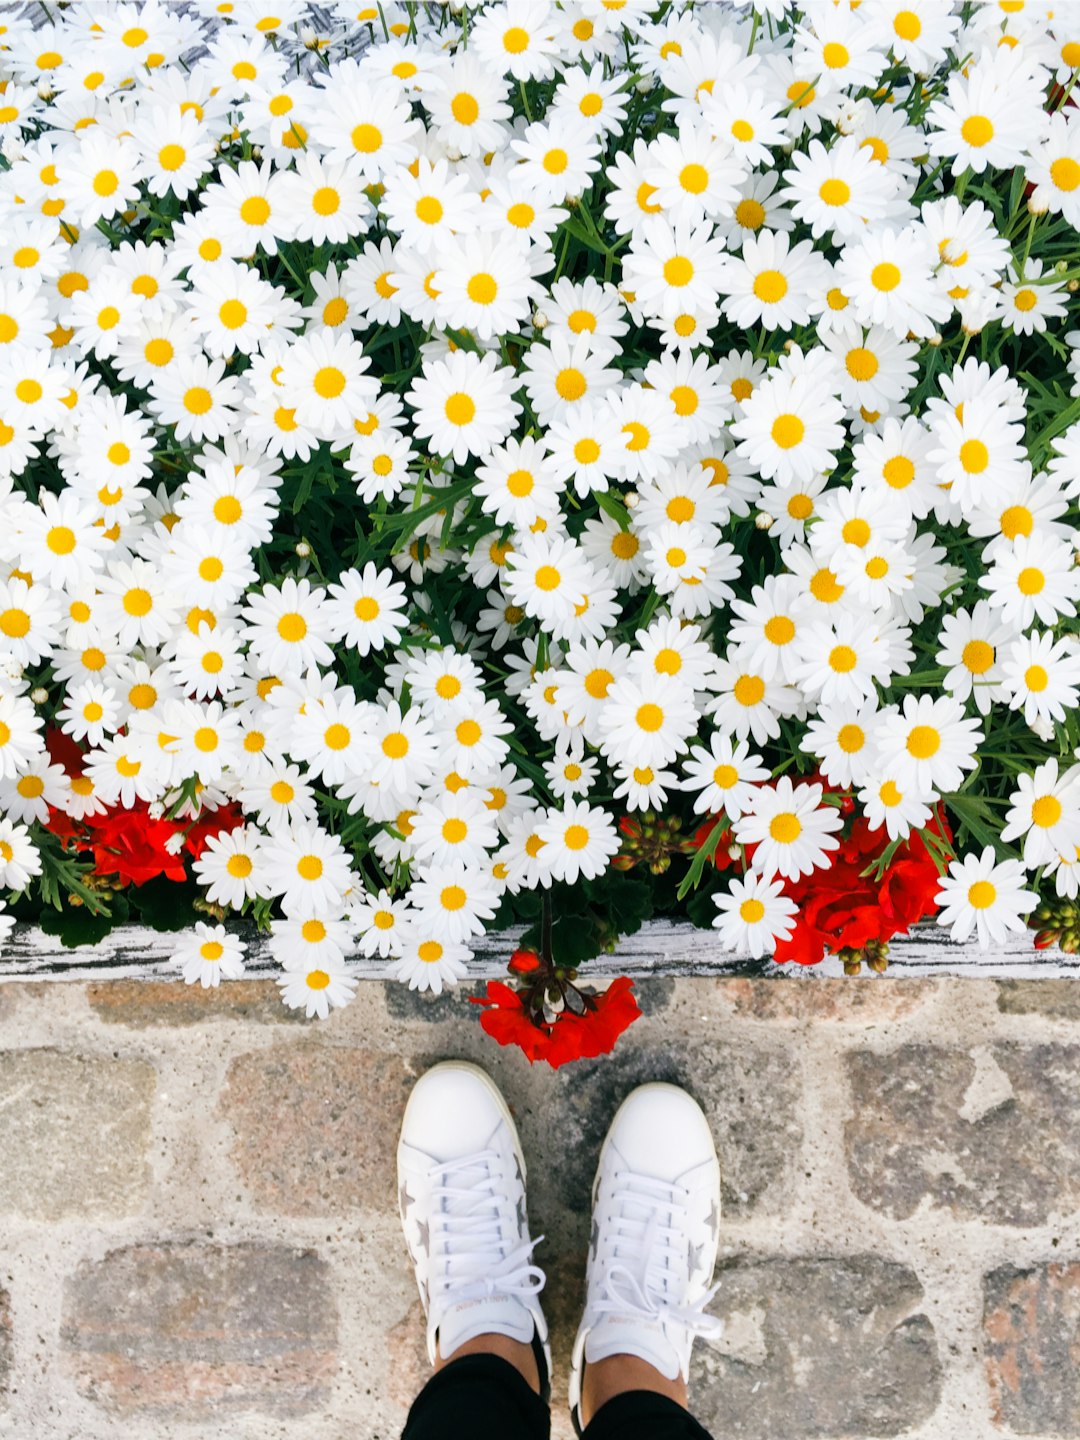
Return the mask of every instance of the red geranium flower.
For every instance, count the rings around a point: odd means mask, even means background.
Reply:
[[[95,873],[105,876],[116,875],[130,883],[141,885],[161,874],[174,881],[183,882],[187,877],[183,856],[166,850],[166,844],[178,831],[173,821],[151,818],[144,803],[129,809],[113,807],[103,815],[88,817],[84,823],[89,833],[85,848],[93,848]]]
[[[532,1063],[541,1058],[554,1068],[579,1058],[591,1058],[612,1051],[617,1039],[642,1013],[632,995],[633,981],[625,975],[614,980],[603,993],[584,997],[587,1006],[581,1015],[565,1010],[549,1022],[539,1018],[534,1019],[526,1009],[523,995],[500,981],[488,981],[486,997],[470,997],[472,1003],[485,1007],[481,1027],[501,1045],[517,1044]]]
[[[884,850],[889,839],[883,827],[872,831],[864,817],[859,817],[827,867],[787,883],[784,890],[799,906],[791,938],[777,942],[774,958],[779,963],[817,964],[827,951],[835,954],[844,948],[861,949],[871,942],[885,943],[936,911],[940,875],[932,856],[917,831],[898,848],[880,879],[860,873]],[[950,841],[952,836],[944,817],[939,817],[927,827]]]

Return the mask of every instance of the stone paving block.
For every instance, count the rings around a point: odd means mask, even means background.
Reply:
[[[50,1049],[0,1051],[0,1210],[35,1220],[57,1220],[67,1216],[125,1215],[140,1209],[150,1178],[147,1154],[156,1077],[153,1066],[141,1060],[71,1053]]]
[[[1080,1369],[1076,1366],[1080,1347],[1080,1260],[1067,1263],[1050,1263],[1021,1270],[1007,1265],[984,1277],[984,1324],[986,1363],[994,1423],[1013,1433],[1080,1437]]]
[[[717,1273],[722,1285],[712,1308],[725,1319],[726,1331],[721,1341],[695,1346],[691,1382],[695,1414],[723,1440],[797,1440],[801,1437],[881,1437],[901,1434],[932,1417],[940,1398],[942,1374],[935,1331],[920,1307],[924,1292],[912,1269],[871,1256],[840,1259],[770,1259],[729,1262]]]
[[[863,1026],[897,1021],[914,1013],[937,993],[937,982],[933,980],[875,978],[789,979],[739,977],[722,979],[717,982],[719,995],[736,1015],[757,1020],[805,1022],[833,1021]]]
[[[302,1216],[338,1214],[363,1206],[390,1211],[395,1207],[397,1142],[403,1108],[412,1080],[401,1056],[305,1041],[239,1056],[230,1064],[220,1105],[233,1130],[232,1158],[255,1203],[262,1209]]]
[[[14,1364],[12,1319],[9,1294],[0,1288],[0,1409],[6,1406]]]
[[[1056,1019],[1080,1020],[1080,986],[1074,978],[1025,980],[1004,979],[996,982],[998,1007],[1001,1012],[1009,1014],[1034,1014]]]
[[[90,1004],[101,1020],[141,1029],[168,1026],[189,1026],[211,1020],[252,1021],[264,1023],[306,1023],[303,1011],[292,1010],[282,1004],[279,987],[271,980],[247,980],[239,979],[208,989],[171,981],[113,980],[88,984],[86,993]]]
[[[853,1113],[844,1130],[850,1185],[862,1203],[900,1220],[913,1214],[924,1201],[957,1217],[995,1224],[1025,1226],[1039,1225],[1056,1213],[1068,1213],[1080,1205],[1080,1046],[996,1044],[973,1051],[912,1044],[881,1054],[858,1050],[846,1057]]]
[[[326,1404],[338,1366],[336,1305],[330,1285],[328,1265],[312,1250],[260,1244],[222,1245],[192,1242],[129,1246],[111,1251],[100,1261],[84,1261],[66,1284],[60,1338],[65,1364],[81,1394],[118,1415],[144,1414],[179,1420],[215,1420],[215,1433],[222,1416],[248,1410],[280,1417],[303,1415]]]
[[[690,1035],[661,1040],[655,1033],[647,1044],[625,1044],[610,1056],[569,1066],[557,1073],[560,1096],[549,1105],[550,1133],[539,1153],[561,1155],[556,1179],[565,1202],[572,1209],[586,1208],[602,1141],[618,1106],[635,1086],[655,1080],[683,1085],[699,1101],[710,1120],[722,1163],[724,1217],[731,1220],[756,1212],[782,1209],[800,1153],[802,1132],[798,1111],[801,1098],[801,1074],[789,1051],[717,1039],[715,1023]]]

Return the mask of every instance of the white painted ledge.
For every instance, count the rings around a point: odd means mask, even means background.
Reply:
[[[0,982],[47,980],[154,979],[180,978],[167,963],[181,937],[137,926],[119,926],[97,945],[68,949],[36,927],[17,924],[0,955]],[[621,941],[615,955],[599,957],[581,970],[584,978],[615,975],[686,977],[748,974],[802,979],[843,975],[842,964],[833,956],[812,967],[780,966],[723,948],[712,933],[685,923],[656,920]],[[1080,975],[1080,956],[1063,954],[1057,947],[1035,952],[1030,933],[1010,937],[1007,945],[983,952],[974,943],[956,944],[931,923],[890,944],[888,976],[895,978],[946,975],[977,977],[1048,978]],[[475,957],[469,966],[470,978],[506,978],[506,963],[520,931],[488,934],[475,943]],[[280,968],[270,957],[265,937],[252,935],[246,956],[247,972],[253,978],[280,975]],[[364,979],[388,979],[389,961],[352,956],[353,972]]]

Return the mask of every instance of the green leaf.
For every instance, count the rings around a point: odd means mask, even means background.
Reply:
[[[600,255],[608,255],[608,248],[589,232],[587,228],[574,218],[570,216],[563,224],[563,229],[568,231],[576,239],[589,250]]]
[[[687,873],[679,887],[677,894],[678,899],[683,900],[691,889],[695,889],[699,883],[706,864],[713,858],[722,836],[728,825],[727,816],[721,816],[716,821],[705,842],[696,853]]]
[[[59,909],[43,910],[40,919],[40,927],[44,933],[58,937],[65,948],[76,948],[80,946],[97,944],[106,937],[114,926],[127,916],[127,907],[121,896],[115,896],[111,913],[92,913],[86,905],[77,907],[66,904]]]
[[[191,927],[198,918],[207,919],[195,912],[193,903],[201,894],[195,883],[171,881],[164,876],[158,876],[129,892],[132,901],[139,911],[141,922],[156,930],[165,932],[176,931]]]
[[[595,957],[601,948],[595,924],[577,915],[561,913],[552,918],[551,947],[553,961],[558,966],[576,969]]]
[[[631,517],[625,506],[614,493],[607,491],[594,491],[593,496],[599,507],[615,520],[622,530],[629,531],[631,524]]]

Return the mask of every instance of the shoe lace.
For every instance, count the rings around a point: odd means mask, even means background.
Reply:
[[[525,1299],[539,1293],[545,1285],[545,1272],[530,1262],[532,1251],[545,1237],[525,1240],[510,1247],[505,1233],[504,1210],[512,1206],[499,1152],[486,1150],[433,1166],[428,1173],[432,1200],[430,1230],[431,1258],[430,1291],[433,1301],[436,1297],[456,1303],[502,1295]]]
[[[635,1314],[646,1320],[679,1327],[707,1339],[717,1339],[723,1332],[723,1320],[704,1312],[721,1287],[716,1283],[695,1303],[675,1298],[672,1292],[688,1263],[686,1252],[686,1207],[691,1193],[682,1186],[628,1172],[615,1172],[614,1213],[608,1216],[602,1229],[603,1249],[598,1256],[602,1290],[594,1303],[598,1313]]]

